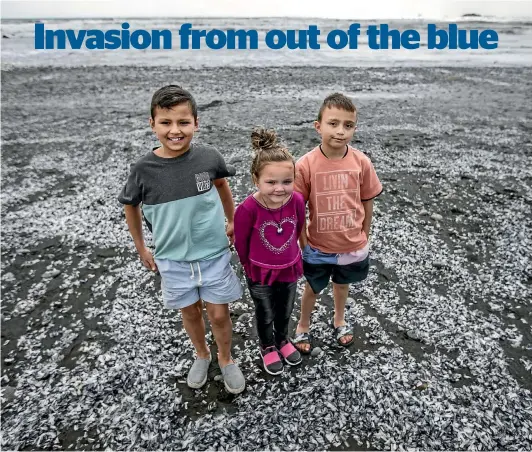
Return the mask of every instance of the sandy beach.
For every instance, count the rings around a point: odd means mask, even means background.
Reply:
[[[41,67],[5,67],[2,72],[2,443],[3,449],[44,450],[162,449],[167,450],[358,450],[379,449],[526,450],[532,448],[532,350],[531,346],[532,254],[532,81],[527,67],[420,67],[412,68],[270,67],[261,68],[81,67]],[[137,258],[117,196],[126,179],[130,164],[157,144],[147,122],[152,91],[172,81],[190,89],[199,103],[200,130],[195,139],[216,146],[239,171],[229,180],[237,204],[251,192],[249,135],[253,126],[275,127],[296,158],[320,143],[312,125],[322,98],[339,90],[353,97],[359,111],[359,128],[353,144],[371,157],[385,190],[376,201],[371,244],[372,267],[369,279],[351,290],[347,318],[356,324],[355,343],[349,350],[338,349],[333,341],[331,286],[321,298],[311,326],[315,346],[322,350],[276,378],[261,370],[249,293],[232,307],[234,354],[247,379],[247,391],[235,398],[224,391],[215,359],[205,388],[190,390],[184,381],[193,356],[178,313],[162,309],[159,277],[146,271]],[[234,268],[241,277],[243,271],[234,255]],[[299,299],[292,320],[299,315]]]

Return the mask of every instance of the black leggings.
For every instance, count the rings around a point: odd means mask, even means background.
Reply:
[[[290,283],[280,282],[275,282],[271,285],[264,285],[248,280],[248,287],[252,298],[255,304],[255,310],[258,336],[262,347],[268,347],[274,345],[278,345],[283,341],[287,339],[288,333],[288,327],[296,296],[297,282]]]

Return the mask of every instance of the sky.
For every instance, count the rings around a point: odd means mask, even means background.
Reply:
[[[269,0],[265,1],[239,0],[101,0],[95,1],[73,0],[1,0],[1,18],[25,18],[32,19],[86,17],[113,18],[124,17],[292,17],[354,19],[382,19],[415,18],[439,19],[454,18],[470,13],[508,18],[532,18],[532,0],[463,1],[425,0],[334,0],[330,2],[323,0]]]

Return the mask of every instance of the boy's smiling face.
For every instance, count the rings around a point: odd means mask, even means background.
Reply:
[[[328,149],[333,151],[344,150],[346,146],[352,138],[356,129],[356,113],[334,107],[324,109],[321,120],[315,122],[315,128],[322,138],[322,145]]]
[[[194,132],[198,130],[198,121],[194,117],[190,107],[188,103],[182,103],[169,108],[164,108],[156,107],[155,112],[155,117],[150,119],[150,124],[158,139],[162,145],[160,156],[168,158],[180,156],[189,150],[191,141],[194,135]]]

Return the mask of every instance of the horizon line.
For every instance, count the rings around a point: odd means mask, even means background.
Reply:
[[[483,19],[482,21],[489,19],[495,21],[498,19],[512,19],[515,21],[524,21],[531,20],[532,16],[523,17],[507,16],[482,15],[474,13],[467,13],[459,16],[451,17],[433,17],[413,16],[397,18],[386,17],[378,18],[358,18],[342,19],[327,17],[297,16],[284,15],[280,16],[271,15],[265,16],[256,16],[252,15],[246,16],[199,16],[195,15],[189,16],[97,16],[77,16],[17,17],[0,17],[0,21],[9,20],[28,20],[32,21],[53,20],[75,20],[86,19],[109,20],[132,19],[159,19],[163,20],[178,19],[293,19],[316,20],[324,20],[347,21],[351,20],[366,21],[382,21],[417,20],[421,21],[432,20],[445,20],[453,18],[468,19],[472,21]]]

